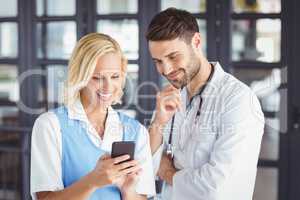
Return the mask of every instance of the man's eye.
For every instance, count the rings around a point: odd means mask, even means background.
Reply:
[[[163,62],[156,60],[154,60],[154,63],[157,64],[161,64]]]
[[[173,60],[177,58],[176,54],[175,56],[171,56],[169,57],[172,61]]]

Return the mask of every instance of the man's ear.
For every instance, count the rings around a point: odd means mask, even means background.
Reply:
[[[201,49],[201,47],[202,43],[201,45],[202,40],[200,39],[202,39],[199,32],[197,32],[193,35],[192,40],[192,45],[194,49]]]

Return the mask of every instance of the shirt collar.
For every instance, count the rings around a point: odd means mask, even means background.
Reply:
[[[68,117],[71,119],[78,120],[86,122],[88,122],[88,119],[82,104],[80,99],[78,98],[72,105],[68,105],[67,107],[68,113]]]
[[[105,126],[106,126],[105,129],[103,141],[103,146],[104,144],[105,148],[110,149],[112,141],[121,141],[123,137],[123,131],[122,124],[120,120],[119,115],[112,107],[108,107],[108,114]],[[94,128],[91,128],[91,124],[88,119],[80,99],[78,98],[74,103],[72,106],[67,106],[68,112],[68,117],[71,119],[78,120],[84,122],[89,128],[88,127],[89,133],[90,133],[100,138],[95,130],[91,131]]]
[[[79,120],[81,121],[88,122],[88,120],[87,116],[80,99],[78,98],[73,105],[67,107],[68,111],[68,117],[71,119]],[[120,121],[118,114],[111,106],[109,107],[108,108],[108,116],[107,121],[110,122],[115,123],[119,123]]]
[[[214,67],[214,73],[209,83],[208,84],[207,88],[208,88],[206,92],[202,92],[204,93],[209,92],[220,87],[220,84],[222,84],[222,80],[223,78],[226,74],[226,73],[223,69],[219,63],[220,62],[211,62],[211,63]]]
[[[225,73],[220,64],[218,63],[220,62],[210,62],[210,64],[212,64],[214,68],[214,72],[209,82],[208,82],[206,87],[202,94],[203,96],[208,94],[209,93],[210,93],[215,89],[220,87],[221,81],[225,74]],[[182,90],[181,93],[183,105],[185,105],[183,108],[183,110],[185,110],[185,106],[188,105],[189,100],[188,99],[188,93],[186,85]]]

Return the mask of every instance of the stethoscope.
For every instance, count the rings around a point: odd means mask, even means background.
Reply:
[[[212,66],[212,69],[207,81],[198,93],[193,97],[191,101],[193,101],[194,97],[199,96],[200,98],[199,106],[195,117],[195,120],[200,116],[202,104],[203,104],[202,94],[205,89],[207,85],[211,79],[214,73],[214,66]],[[173,136],[174,123],[175,121],[176,113],[175,113],[172,118],[170,130],[170,134],[169,135],[167,148],[166,153],[173,158],[173,146],[172,142]]]

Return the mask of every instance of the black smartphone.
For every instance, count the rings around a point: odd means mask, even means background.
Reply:
[[[124,162],[129,161],[134,159],[135,143],[136,142],[130,141],[121,141],[119,142],[113,142],[112,146],[111,157],[113,158],[118,157],[124,155],[128,155],[131,157],[127,160],[122,162]]]

